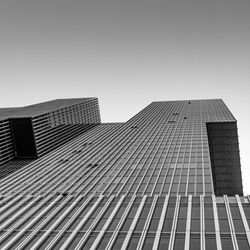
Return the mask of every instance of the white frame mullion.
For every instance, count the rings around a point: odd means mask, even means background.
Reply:
[[[219,222],[217,208],[216,203],[216,199],[215,195],[212,195],[213,212],[214,216],[215,229],[216,239],[217,250],[222,250],[221,240],[220,235],[220,231]]]
[[[133,205],[134,201],[136,197],[135,195],[131,197],[131,199],[128,204],[118,224],[116,227],[114,232],[113,233],[113,234],[110,239],[105,249],[106,250],[111,250],[116,239],[117,239],[117,234],[118,236],[119,231],[121,228],[130,210]],[[145,196],[146,198],[145,199],[148,197],[146,196]]]
[[[103,196],[99,196],[99,197],[96,201],[95,203],[83,218],[79,223],[77,226],[70,235],[61,247],[60,249],[63,250],[68,249],[69,244],[70,244],[87,220],[95,210],[103,198]]]
[[[180,202],[180,197],[182,196],[178,195],[177,194],[176,201],[175,211],[174,213],[173,222],[172,226],[171,233],[170,237],[168,250],[173,250],[174,248],[174,244],[175,240],[176,230],[178,218]]]
[[[93,243],[90,249],[91,250],[93,250],[97,248],[105,232],[111,223],[113,219],[120,207],[125,197],[125,195],[122,195],[120,199],[114,209],[110,215],[108,219],[102,228],[100,232]]]
[[[38,248],[46,238],[55,228],[58,224],[62,222],[62,221],[70,212],[82,198],[82,196],[78,196],[77,198],[67,209],[46,231],[45,234],[42,235],[31,248],[31,250],[39,249]],[[93,197],[89,197],[90,200]]]
[[[192,195],[188,195],[188,200],[187,217],[186,227],[185,240],[185,250],[189,250],[190,242],[191,226],[191,220],[192,204]]]
[[[61,198],[62,200],[62,196],[58,196],[56,199],[49,203],[50,204],[46,207],[32,220],[21,230],[13,237],[3,246],[2,245],[1,250],[5,250],[10,249],[10,246],[14,244],[16,240],[17,241],[29,228],[29,227],[36,223],[50,208],[54,206],[56,202],[58,202]]]
[[[200,229],[201,227],[200,238],[201,250],[205,250],[205,226],[204,205],[204,196],[202,195],[200,195]]]
[[[228,199],[227,195],[223,195],[226,210],[228,219],[230,229],[231,239],[233,244],[234,250],[239,250],[236,237],[235,232],[235,231],[232,218],[230,208]]]
[[[238,206],[242,220],[246,234],[249,246],[250,246],[250,230],[248,224],[247,219],[245,215],[244,211],[239,195],[235,195]]]
[[[97,226],[102,217],[108,209],[111,204],[113,199],[114,199],[114,195],[113,194],[105,204],[94,220],[88,228],[86,232],[79,242],[75,248],[75,250],[81,250],[84,244],[87,240],[95,227],[96,226]]]
[[[153,214],[156,206],[157,198],[158,200],[158,195],[155,195],[150,209],[146,220],[145,223],[144,227],[137,246],[137,250],[141,250],[143,247],[144,242],[146,237],[147,232],[152,219]]]
[[[159,243],[160,241],[161,233],[163,226],[166,213],[167,209],[169,196],[166,196],[164,201],[164,205],[163,206],[161,215],[158,226],[156,233],[156,234],[153,246],[153,250],[157,250],[158,248]]]
[[[147,196],[143,196],[143,197],[139,206],[139,208],[138,208],[134,218],[129,229],[122,246],[121,249],[122,250],[126,250],[130,240],[133,232],[138,220],[144,205],[146,200]]]

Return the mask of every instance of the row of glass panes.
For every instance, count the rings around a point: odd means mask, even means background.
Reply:
[[[56,192],[59,187],[66,182],[71,178],[75,179],[74,175],[80,174],[83,176],[87,177],[86,173],[95,171],[92,169],[87,169],[81,166],[84,162],[81,156],[83,153],[86,158],[89,154],[91,156],[97,152],[92,150],[93,148],[101,146],[100,137],[103,138],[107,137],[120,127],[120,125],[100,125],[90,130],[81,136],[69,142],[60,148],[41,158],[31,163],[28,167],[21,170],[15,175],[10,176],[0,183],[0,191],[3,195],[9,192],[22,191],[29,192],[37,189],[40,191],[47,191],[54,186],[53,192]],[[73,157],[71,161],[69,160],[65,163],[61,163],[58,161],[67,155]],[[97,143],[90,146],[83,146],[89,141]],[[78,154],[71,154],[76,150],[80,150]],[[63,177],[68,175],[66,181]],[[71,164],[77,160],[79,161],[77,163]],[[49,181],[53,178],[53,182]],[[52,185],[55,181],[56,183]]]
[[[2,197],[0,201],[2,205],[0,218],[1,224],[0,229],[2,233],[0,237],[1,249],[13,248],[24,246],[33,241],[38,249],[45,249],[41,245],[47,242],[47,246],[52,242],[51,249],[55,247],[68,250],[76,240],[80,247],[85,247],[90,240],[95,248],[102,244],[106,234],[111,235],[104,248],[116,249],[117,243],[121,244],[120,249],[124,249],[136,243],[133,238],[137,237],[137,244],[142,244],[146,248],[153,245],[162,249],[161,240],[175,249],[181,249],[185,246],[192,247],[191,239],[197,239],[197,246],[204,244],[208,238],[213,239],[215,246],[227,246],[236,249],[244,244],[249,250],[249,238],[250,205],[247,197],[243,202],[238,195],[229,199],[226,195],[217,204],[215,196],[185,197],[160,197],[156,196],[130,197],[123,196],[113,197],[87,197],[58,194],[58,196],[26,196],[17,198],[4,202],[8,197]],[[12,202],[12,211],[8,208]],[[50,241],[45,241],[50,236]],[[77,238],[81,235],[81,239]]]

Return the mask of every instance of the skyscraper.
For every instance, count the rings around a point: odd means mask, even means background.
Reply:
[[[0,222],[0,239],[1,249],[170,249],[250,249],[250,201],[248,196],[243,197],[236,120],[221,99],[214,100],[202,100],[154,102],[125,123],[103,123],[95,125],[56,149],[51,148],[46,154],[32,160],[17,171],[1,179],[0,188]],[[53,123],[55,127],[60,126],[59,118],[55,118]]]

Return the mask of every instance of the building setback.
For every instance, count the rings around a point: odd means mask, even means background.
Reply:
[[[96,98],[94,103],[89,109],[88,116],[82,106],[77,106],[77,112],[89,117],[95,117],[89,122],[81,122],[91,126],[65,141],[57,140],[56,133],[50,133],[47,127],[62,131],[59,138],[66,138],[73,130],[72,126],[64,130],[58,129],[63,125],[70,126],[74,119],[59,114],[55,108],[52,115],[40,115],[33,119],[33,132],[40,143],[36,143],[37,159],[31,159],[25,156],[13,159],[1,167],[1,171],[5,171],[0,183],[0,249],[7,249],[170,249],[212,249],[250,249],[250,203],[249,196],[243,196],[236,120],[221,99],[180,101],[153,102],[125,123],[100,123],[99,107]],[[18,138],[21,124],[17,124],[16,135],[13,123],[10,138]],[[19,115],[16,108],[15,116],[8,114],[8,119],[2,120],[12,122]],[[48,110],[45,104],[39,107]],[[69,110],[66,103],[63,110]],[[16,170],[14,166],[19,164],[20,168]],[[59,103],[57,109],[62,110]],[[15,171],[7,171],[13,167]]]

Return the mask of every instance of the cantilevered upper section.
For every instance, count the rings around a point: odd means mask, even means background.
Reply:
[[[101,123],[98,99],[92,97],[90,98],[60,99],[32,105],[20,108],[8,108],[0,110],[0,135],[3,141],[0,145],[0,165],[7,162],[14,157],[17,158],[36,158],[46,153],[59,146],[95,125]]]
[[[4,108],[0,109],[0,119],[15,118],[28,117],[32,117],[55,111],[66,108],[70,106],[75,106],[79,105],[84,102],[89,101],[91,102],[96,101],[98,102],[98,99],[95,97],[90,97],[88,98],[78,98],[58,99],[54,100],[40,103],[27,106],[18,108]]]

